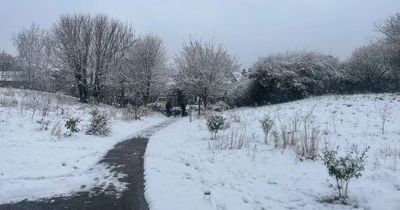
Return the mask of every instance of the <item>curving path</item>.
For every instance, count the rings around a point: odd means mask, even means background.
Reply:
[[[144,182],[143,171],[144,155],[148,141],[148,138],[156,132],[168,126],[174,119],[163,122],[143,130],[137,133],[134,138],[118,143],[113,149],[109,151],[100,162],[114,167],[113,172],[126,174],[126,177],[118,179],[122,182],[128,183],[127,189],[117,196],[117,192],[112,185],[108,186],[105,190],[102,188],[94,188],[89,191],[81,192],[71,196],[65,197],[56,197],[35,201],[23,201],[16,203],[6,204],[0,205],[0,210],[60,210],[58,209],[82,210],[149,210],[148,206],[144,196]]]

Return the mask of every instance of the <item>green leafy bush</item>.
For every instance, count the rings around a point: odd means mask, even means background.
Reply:
[[[78,118],[69,118],[65,123],[65,125],[64,125],[67,130],[66,136],[70,136],[74,133],[80,132],[79,131],[78,125],[81,120]]]
[[[219,115],[212,115],[207,118],[207,125],[208,129],[214,138],[216,138],[217,133],[221,130],[225,129],[226,127],[226,120],[223,116]]]
[[[336,186],[339,195],[338,199],[344,203],[346,202],[349,182],[353,178],[358,178],[362,176],[362,172],[366,163],[367,153],[369,146],[364,151],[360,152],[357,146],[353,145],[350,150],[345,156],[341,157],[338,156],[339,146],[335,149],[330,149],[324,148],[322,160],[323,158],[324,163],[328,170],[330,176],[335,178],[336,182]]]

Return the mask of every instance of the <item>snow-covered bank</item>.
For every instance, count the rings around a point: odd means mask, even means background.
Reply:
[[[212,150],[213,142],[205,124],[205,120],[196,120],[191,123],[186,119],[182,119],[150,138],[145,158],[146,197],[152,210],[221,209],[231,210],[258,209],[384,209],[400,209],[400,131],[399,123],[400,117],[400,96],[390,94],[373,95],[333,96],[316,97],[288,103],[256,108],[243,108],[225,113],[229,119],[233,112],[240,117],[240,122],[231,121],[231,127],[227,132],[245,126],[252,143],[240,150]],[[345,151],[354,143],[362,148],[369,146],[367,165],[362,177],[351,182],[349,187],[350,205],[330,204],[321,200],[336,193],[334,179],[328,176],[328,172],[319,157],[316,161],[306,160],[301,161],[291,149],[276,149],[271,145],[262,144],[264,138],[259,121],[265,113],[269,113],[284,122],[295,113],[308,113],[312,108],[321,128],[326,133],[320,146],[324,146],[325,141],[332,147],[339,146]],[[385,126],[385,134],[381,134],[381,113],[385,106],[392,110]]]
[[[60,195],[67,195],[82,190],[87,190],[94,186],[100,186],[105,187],[111,183],[117,187],[123,189],[125,184],[119,182],[105,165],[96,163],[117,143],[126,139],[135,133],[148,127],[164,121],[165,117],[159,114],[153,114],[139,121],[123,121],[120,110],[104,105],[99,107],[112,115],[112,124],[110,136],[105,137],[91,136],[84,133],[88,125],[90,116],[89,112],[93,108],[89,105],[78,103],[75,98],[31,91],[8,89],[0,89],[0,199],[0,203],[14,202],[26,199],[30,200]],[[65,119],[70,117],[78,117],[82,120],[79,124],[80,132],[69,137],[63,136]],[[43,124],[37,122],[41,120],[49,122],[47,130],[43,128]],[[54,128],[60,129],[60,135],[52,135]],[[37,107],[31,107],[37,102]],[[46,111],[41,109],[47,106]]]

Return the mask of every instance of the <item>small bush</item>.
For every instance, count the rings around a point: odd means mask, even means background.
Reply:
[[[80,132],[79,131],[78,124],[80,121],[80,119],[78,118],[69,118],[65,123],[65,125],[64,125],[67,130],[66,136],[70,136],[74,133]]]
[[[226,127],[226,120],[223,116],[219,115],[212,115],[207,118],[207,125],[208,129],[212,135],[213,138],[216,138],[217,133],[221,130],[225,129]]]
[[[269,115],[265,115],[260,121],[261,125],[262,128],[265,136],[264,141],[265,144],[268,144],[268,137],[274,125],[274,121]]]
[[[367,156],[366,154],[369,148],[368,146],[364,151],[360,152],[357,146],[353,145],[348,153],[343,157],[338,157],[338,153],[339,147],[335,149],[331,149],[325,148],[322,159],[329,172],[329,176],[334,177],[336,181],[336,187],[338,191],[338,199],[344,203],[346,203],[348,188],[349,183],[352,178],[358,178],[362,176],[362,172],[364,168],[366,161]]]
[[[90,112],[91,116],[92,114],[90,125],[87,131],[86,130],[86,134],[90,135],[107,136],[110,132],[111,128],[110,127],[110,120],[108,114],[103,111],[97,110],[99,109],[95,109]]]

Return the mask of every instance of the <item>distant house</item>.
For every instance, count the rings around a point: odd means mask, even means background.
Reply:
[[[0,71],[0,87],[6,87],[23,88],[27,88],[28,86],[28,81],[26,78],[26,73],[23,71]]]
[[[24,88],[28,86],[28,81],[26,72],[18,63],[14,57],[4,52],[3,52],[1,53],[0,54],[0,87],[7,87]]]

